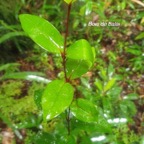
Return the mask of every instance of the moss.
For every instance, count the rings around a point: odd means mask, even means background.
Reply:
[[[21,89],[24,85],[25,84],[21,81],[7,80],[9,81],[4,81],[1,86],[0,91],[0,95],[4,95],[2,96],[6,98],[7,97],[16,96],[21,94]]]
[[[26,87],[25,87],[26,83],[25,85],[26,82],[13,80],[7,80],[9,81],[5,81],[1,84],[0,91],[0,109],[3,115],[9,119],[11,121],[16,122],[20,122],[20,121],[25,119],[29,113],[37,113],[37,107],[34,101],[34,92],[39,89],[43,88],[44,86],[43,84],[35,83],[36,82],[31,83]],[[26,89],[27,92],[25,93],[23,93],[24,89]]]

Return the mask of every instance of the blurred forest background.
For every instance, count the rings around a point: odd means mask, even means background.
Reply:
[[[65,32],[65,22],[67,10],[67,6],[65,2],[61,0],[0,0],[0,143],[5,144],[65,144],[63,143],[73,144],[144,144],[144,26],[144,1],[132,0],[78,0],[73,3],[70,20],[70,29],[68,41],[68,45],[79,39],[83,38],[89,41],[91,45],[96,50],[96,57],[94,66],[90,71],[79,79],[75,80],[74,83],[78,97],[83,97],[93,102],[99,107],[105,115],[105,119],[100,119],[98,124],[87,123],[71,118],[71,126],[72,132],[70,136],[67,136],[66,127],[63,114],[47,123],[42,122],[42,118],[37,100],[37,96],[41,93],[44,88],[49,81],[57,77],[61,77],[61,72],[62,66],[57,57],[50,54],[43,50],[30,39],[26,36],[21,27],[19,19],[19,14],[26,13],[37,15],[49,20],[64,36]],[[95,23],[106,22],[115,22],[120,23],[120,26],[88,26],[90,21]],[[103,90],[105,85],[107,85],[107,89]]]

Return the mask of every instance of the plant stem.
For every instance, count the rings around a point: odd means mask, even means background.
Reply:
[[[65,80],[66,82],[70,82],[67,76],[66,71],[66,53],[67,43],[67,39],[69,32],[69,22],[71,7],[71,2],[68,6],[67,14],[66,23],[66,28],[64,40],[64,50],[62,54],[63,64],[64,74]],[[68,135],[70,135],[70,109],[69,107],[67,112],[66,110],[66,115],[67,127]]]
[[[63,61],[63,65],[64,71],[65,81],[68,82],[68,79],[66,73],[66,51],[67,43],[67,39],[69,32],[69,22],[71,7],[71,2],[68,6],[67,16],[66,21],[66,30],[64,40],[64,50],[62,55]]]
[[[67,127],[68,135],[70,135],[70,108],[69,106],[67,113],[66,119],[67,123]]]

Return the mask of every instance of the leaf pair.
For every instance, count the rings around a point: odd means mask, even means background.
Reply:
[[[88,101],[83,99],[79,99],[73,102],[73,104],[72,101],[73,100],[74,88],[68,83],[66,83],[60,80],[56,80],[48,84],[42,96],[42,102],[43,116],[44,120],[50,120],[52,119],[61,113],[66,109],[71,105],[71,110],[72,114],[78,119],[87,122],[96,122],[98,118],[98,111],[96,106],[92,103]]]
[[[62,36],[56,28],[49,22],[44,19],[40,18],[40,17],[28,14],[22,14],[21,16],[20,14],[20,19],[22,26],[24,30],[33,41],[43,48],[49,52],[54,53],[61,54],[63,51],[64,40]],[[92,65],[94,61],[94,55],[95,55],[93,50],[87,41],[83,39],[77,41],[73,44],[67,49],[67,53],[66,58],[67,58],[66,63],[67,74],[69,78],[73,79],[79,77],[88,71],[89,69]]]
[[[78,119],[85,122],[96,122],[98,119],[98,112],[99,114],[97,107],[92,103],[87,100],[82,99],[78,99],[78,100],[72,102],[73,99],[74,89],[69,83],[66,83],[60,80],[54,80],[54,81],[48,84],[43,94],[42,95],[42,100],[40,94],[38,99],[40,98],[40,100],[36,101],[38,105],[38,107],[40,107],[42,106],[43,111],[43,115],[44,121],[50,120],[62,113],[65,110],[70,106],[72,114]],[[41,101],[41,105],[40,103],[39,101]]]

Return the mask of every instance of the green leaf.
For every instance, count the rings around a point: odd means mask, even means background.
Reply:
[[[113,109],[112,103],[110,98],[106,97],[103,97],[102,99],[103,109],[106,111],[112,111]]]
[[[112,88],[116,81],[115,77],[114,79],[113,77],[112,79],[108,81],[108,82],[104,88],[104,92],[105,92]]]
[[[53,135],[45,132],[39,132],[35,135],[34,136],[32,139],[32,144],[34,141],[34,144],[51,144],[55,143],[55,139]]]
[[[93,2],[91,1],[87,1],[85,5],[80,9],[80,14],[83,15],[88,15],[92,12],[93,6]]]
[[[107,73],[105,69],[102,67],[100,67],[99,70],[99,72],[100,70],[99,75],[102,79],[102,80],[106,81],[108,77],[107,78]]]
[[[144,32],[142,32],[137,36],[136,36],[135,40],[143,39],[144,37]]]
[[[134,102],[133,102],[129,100],[123,100],[120,105],[120,108],[124,116],[125,115],[126,115],[130,117],[134,116],[136,114],[137,110],[135,105]]]
[[[138,94],[136,93],[132,93],[128,94],[128,95],[124,97],[124,99],[133,100],[137,100],[138,98]]]
[[[87,100],[83,99],[79,98],[81,99],[77,99],[77,101],[75,101],[72,103],[71,110],[72,114],[78,119],[85,122],[96,122],[98,119],[98,112],[97,108],[94,104]]]
[[[96,78],[95,84],[100,91],[104,90],[103,89],[103,86],[101,80],[97,79]]]
[[[74,90],[72,86],[68,83],[63,82],[65,81],[58,80],[56,80],[48,84],[43,94],[42,98],[42,102],[43,116],[44,120],[50,120],[52,119],[61,113],[71,104],[73,97]]]
[[[28,14],[22,14],[19,16],[22,27],[24,30],[33,41],[39,45],[39,46],[52,53],[60,53],[62,50],[64,43],[63,37],[61,35],[57,29],[49,22],[44,19],[37,16],[32,15]]]
[[[98,122],[96,124],[96,131],[102,133],[111,133],[112,131],[111,125],[108,123],[107,119],[103,116],[101,115],[103,114],[99,114],[98,118]]]
[[[121,4],[121,9],[124,10],[126,6],[126,1],[123,1]]]
[[[142,52],[140,49],[131,49],[131,48],[127,50],[127,52],[134,55],[139,56],[143,53]]]
[[[17,67],[21,65],[18,63],[6,63],[8,64],[0,65],[0,71],[6,71],[12,68],[13,69],[17,68]]]
[[[29,114],[26,118],[27,119],[22,120],[20,123],[16,124],[16,127],[19,129],[27,128],[38,127],[40,125],[42,118],[39,114],[39,116],[37,116],[33,114]]]
[[[67,58],[69,58],[77,60],[85,60],[89,62],[89,66],[91,66],[93,64],[94,60],[94,52],[92,48],[88,42],[89,41],[84,40],[86,39],[82,39],[75,42],[75,43],[70,46],[67,50]]]
[[[95,60],[96,55],[96,51],[94,47],[91,47],[93,55],[93,59]],[[93,62],[94,62],[94,61],[93,60]]]
[[[77,0],[63,0],[68,4],[75,2]]]
[[[95,54],[93,49],[86,40],[82,39],[75,42],[75,43],[70,46],[67,50],[67,59],[66,64],[68,78],[69,77],[72,79],[76,78],[87,72],[94,62],[94,58]]]
[[[66,64],[67,72],[67,76],[71,79],[73,79],[79,77],[87,72],[89,68],[89,63],[86,63],[88,62],[84,60],[80,60],[68,59]]]
[[[10,32],[4,35],[0,38],[0,43],[2,43],[9,39],[13,37],[20,36],[25,36],[27,35],[23,32],[17,32],[19,31],[15,32]]]
[[[42,109],[41,103],[42,95],[44,90],[42,89],[35,91],[34,94],[34,100],[38,108],[38,109]]]
[[[39,72],[15,72],[13,73],[7,73],[0,78],[0,80],[11,79],[18,79],[27,80],[41,82],[45,83],[49,83],[51,81],[45,78],[40,76],[44,76],[46,74]]]

